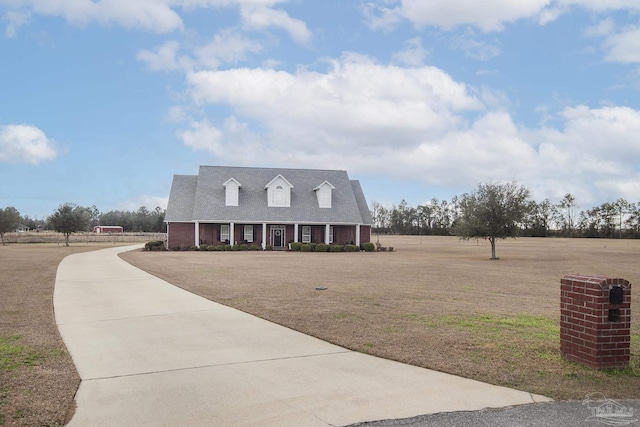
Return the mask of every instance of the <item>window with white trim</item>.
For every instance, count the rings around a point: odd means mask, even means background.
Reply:
[[[245,225],[244,228],[244,240],[248,242],[253,242],[253,225]]]
[[[276,206],[281,206],[285,205],[285,195],[284,188],[281,186],[277,186],[274,192],[274,200],[273,204]]]
[[[311,241],[311,226],[303,226],[302,229],[302,243],[310,243]]]
[[[331,226],[329,228],[329,243],[333,243],[334,241],[334,228],[335,227]]]
[[[221,242],[230,241],[230,226],[227,224],[222,224],[220,227],[220,240]]]

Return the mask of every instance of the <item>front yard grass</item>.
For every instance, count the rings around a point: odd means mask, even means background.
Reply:
[[[12,244],[0,247],[0,426],[62,426],[72,407],[73,398],[80,382],[80,378],[59,334],[55,321],[53,306],[53,294],[58,263],[67,255],[103,248],[114,244],[75,244],[69,247],[49,243],[45,244]]]

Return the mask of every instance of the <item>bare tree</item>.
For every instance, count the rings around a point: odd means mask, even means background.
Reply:
[[[565,223],[567,229],[571,238],[574,224],[574,208],[576,207],[575,198],[571,193],[566,193],[564,197],[560,202],[559,207],[566,210],[566,214]]]
[[[618,198],[614,204],[614,206],[618,214],[619,218],[619,238],[622,238],[623,228],[623,215],[630,213],[631,208],[631,204],[626,200],[622,198]]]

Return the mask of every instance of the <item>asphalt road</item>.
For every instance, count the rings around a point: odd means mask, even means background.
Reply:
[[[595,400],[585,399],[585,401],[562,401],[539,403],[476,411],[465,411],[433,414],[397,420],[387,420],[354,424],[349,427],[416,427],[420,426],[439,427],[562,427],[628,426],[632,427],[640,426],[640,400]]]

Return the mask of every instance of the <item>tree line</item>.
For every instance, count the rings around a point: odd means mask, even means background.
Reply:
[[[630,202],[622,198],[583,210],[578,210],[576,198],[568,192],[562,199],[554,203],[549,198],[538,202],[527,198],[523,217],[517,224],[519,236],[542,237],[628,238],[640,238],[640,202]],[[386,207],[374,200],[370,208],[374,224],[373,232],[381,234],[426,235],[456,235],[455,230],[461,216],[463,201],[468,194],[454,196],[450,201],[434,198],[422,205],[410,206],[404,198],[398,205]]]
[[[164,220],[166,211],[158,207],[151,211],[145,205],[135,211],[119,210],[100,212],[96,206],[86,207],[80,206],[73,203],[64,203],[45,219],[39,219],[31,218],[27,215],[23,216],[13,207],[0,208],[0,236],[3,246],[5,233],[17,231],[18,227],[23,226],[29,230],[53,230],[64,233],[67,239],[70,233],[81,231],[92,231],[96,225],[112,226],[121,226],[124,232],[166,232],[166,227]]]

